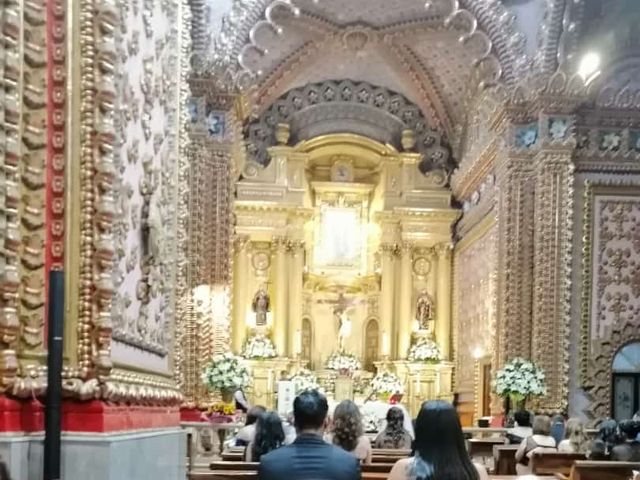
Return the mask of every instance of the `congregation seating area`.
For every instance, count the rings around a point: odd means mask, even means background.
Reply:
[[[515,472],[514,446],[501,444],[494,447],[495,469],[490,475],[490,480],[515,480],[519,479],[538,480],[631,480],[634,470],[640,470],[640,463],[601,461],[587,461],[584,454],[564,453],[535,453],[532,458],[532,475],[517,476]],[[244,448],[232,447],[222,453],[222,460],[210,462],[209,470],[194,471],[190,473],[189,480],[257,480],[258,462],[243,462]],[[361,466],[362,480],[385,480],[396,461],[411,455],[409,450],[373,449],[372,463]],[[497,437],[491,439],[497,441]]]

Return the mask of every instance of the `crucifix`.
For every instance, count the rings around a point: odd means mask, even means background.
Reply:
[[[334,317],[337,321],[338,329],[338,347],[340,352],[344,352],[346,339],[351,335],[352,327],[352,323],[347,313],[348,310],[358,304],[364,303],[355,299],[350,300],[345,297],[344,291],[340,291],[336,300],[319,300],[318,303],[326,303],[333,304],[333,313]]]

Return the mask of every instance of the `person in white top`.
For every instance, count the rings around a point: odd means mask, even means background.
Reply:
[[[553,452],[557,451],[555,439],[550,435],[551,427],[551,419],[547,416],[541,415],[535,417],[533,423],[533,434],[522,441],[515,455],[516,463],[516,471],[518,475],[527,475],[532,473],[530,461],[533,454],[539,452]]]

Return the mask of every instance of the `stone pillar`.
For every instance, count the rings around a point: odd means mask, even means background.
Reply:
[[[451,246],[447,243],[437,245],[437,256],[438,260],[437,275],[435,336],[439,347],[445,360],[450,360],[451,328]]]
[[[397,350],[396,354],[398,358],[406,358],[411,343],[412,321],[411,315],[412,307],[413,280],[411,264],[412,256],[412,244],[408,242],[404,242],[401,249],[400,268],[400,278],[398,296],[398,318],[395,320],[398,326],[397,345]]]
[[[289,287],[287,275],[287,269],[286,240],[281,237],[274,237],[272,241],[272,250],[274,254],[274,263],[275,279],[274,284],[275,302],[273,310],[273,322],[272,324],[274,345],[278,354],[282,357],[286,355],[288,315],[288,295]]]
[[[395,245],[389,244],[384,244],[380,246],[381,256],[381,283],[380,302],[379,306],[382,335],[380,345],[382,358],[383,357],[392,355],[393,327],[394,287],[395,265]]]
[[[537,156],[535,164],[535,216],[534,239],[532,331],[531,337],[532,353],[532,360],[546,372],[548,394],[540,400],[539,408],[548,411],[562,411],[567,407],[568,387],[566,379],[568,375],[568,366],[566,358],[570,325],[570,303],[572,231],[573,225],[572,205],[573,193],[573,167],[571,150],[561,147],[548,151],[541,151]]]
[[[292,358],[299,354],[301,345],[299,345],[301,332],[303,305],[304,243],[300,241],[293,241],[289,243],[291,258],[290,262],[288,287],[290,296],[289,301],[288,354]]]
[[[243,344],[246,331],[246,318],[248,299],[247,291],[248,283],[249,261],[249,238],[245,234],[236,238],[234,247],[234,276],[233,313],[232,336],[232,347],[234,352],[239,353]]]

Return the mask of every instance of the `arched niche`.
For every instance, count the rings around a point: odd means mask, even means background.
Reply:
[[[376,318],[371,318],[365,323],[364,338],[364,362],[363,366],[366,371],[375,371],[375,367],[374,363],[379,359],[380,343],[380,332],[379,323]]]
[[[612,403],[612,417],[619,421],[620,420],[631,418],[636,412],[640,410],[640,341],[635,341],[625,345],[618,350],[613,359],[612,366],[612,388],[613,392]]]

